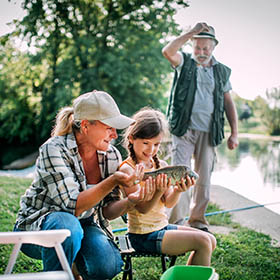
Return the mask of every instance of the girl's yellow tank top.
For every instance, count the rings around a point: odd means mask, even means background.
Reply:
[[[160,199],[159,203],[154,206],[148,213],[144,214],[140,213],[139,211],[134,208],[128,211],[128,232],[138,234],[144,234],[159,230],[168,225],[168,219],[165,208],[164,204]],[[129,158],[122,162],[121,167],[125,162],[133,168],[135,168],[135,164],[131,158]],[[156,168],[154,167],[152,169],[148,169],[144,171],[150,171]],[[140,185],[144,185],[144,182],[141,182]],[[153,166],[155,166],[154,161]]]

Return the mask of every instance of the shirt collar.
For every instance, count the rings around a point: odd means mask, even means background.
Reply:
[[[78,147],[74,133],[68,133],[70,134],[66,134],[65,137],[66,144],[69,149],[78,149]],[[106,155],[106,151],[99,151],[98,149],[97,153],[101,155]]]
[[[68,133],[70,134],[66,134],[65,137],[66,146],[70,149],[73,149],[78,148],[75,136],[73,133]]]

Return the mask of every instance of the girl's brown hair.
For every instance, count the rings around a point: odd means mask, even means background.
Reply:
[[[133,115],[132,117],[135,121],[135,123],[128,127],[125,132],[123,140],[124,146],[128,152],[130,157],[137,163],[137,159],[134,151],[133,146],[129,141],[129,137],[131,136],[135,139],[150,139],[155,137],[159,135],[159,134],[163,134],[163,136],[167,136],[168,132],[168,128],[165,116],[163,113],[158,110],[153,109],[149,107],[144,107]],[[156,154],[153,158],[156,164],[156,168],[160,167],[158,156]]]

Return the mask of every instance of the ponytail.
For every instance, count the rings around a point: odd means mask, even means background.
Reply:
[[[56,117],[56,122],[54,128],[52,129],[51,136],[60,136],[65,135],[72,132],[73,130],[72,128],[74,119],[73,116],[73,114],[74,112],[72,107],[63,107],[58,113]]]

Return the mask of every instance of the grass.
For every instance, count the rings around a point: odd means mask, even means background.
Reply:
[[[0,232],[12,231],[14,226],[19,205],[20,196],[25,192],[26,188],[30,185],[31,181],[30,179],[25,179],[0,176]],[[14,269],[15,272],[23,272],[38,271],[42,270],[42,265],[41,261],[35,260],[30,258],[21,253],[17,260],[16,265]],[[4,270],[8,262],[8,258],[12,249],[12,245],[0,245],[0,275],[4,273]]]
[[[280,248],[273,247],[269,236],[251,230],[231,221],[230,214],[226,213],[208,217],[209,222],[213,225],[226,226],[235,229],[228,234],[215,234],[217,241],[217,247],[213,254],[212,261],[212,265],[216,270],[219,275],[219,280],[280,280]],[[31,181],[30,179],[23,179],[8,177],[0,177],[0,231],[12,231],[19,205],[19,199],[29,185]],[[160,259],[158,258],[133,258],[133,272],[135,280],[159,280],[162,273]],[[31,259],[20,253],[19,257],[14,270],[17,272],[38,271],[42,270],[42,266],[41,261]],[[12,248],[10,245],[0,245],[0,274],[4,274],[4,268],[8,261],[8,257]],[[126,226],[119,218],[112,222],[112,228],[121,228]],[[216,205],[210,204],[207,212],[212,212],[220,210]],[[187,257],[178,257],[176,264],[185,264]],[[113,280],[120,280],[122,275],[120,274]]]

